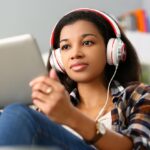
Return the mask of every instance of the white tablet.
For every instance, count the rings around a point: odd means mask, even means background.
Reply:
[[[31,87],[29,86],[29,82],[34,78],[41,75],[45,75],[47,74],[47,70],[42,58],[39,48],[34,38],[29,34],[24,34],[26,35],[21,35],[13,37],[6,38],[4,39],[0,39],[0,107],[3,107],[11,103],[17,102],[25,104],[30,104],[32,103],[31,96]]]

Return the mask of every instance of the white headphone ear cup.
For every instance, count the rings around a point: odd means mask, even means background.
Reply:
[[[110,65],[115,65],[115,66],[119,64],[120,60],[123,61],[125,61],[126,55],[125,48],[124,50],[125,45],[121,39],[119,38],[112,38],[108,41],[107,48],[107,63]]]
[[[58,49],[52,50],[52,53],[49,59],[51,59],[49,61],[52,67],[56,69],[57,71],[62,72],[63,72],[64,74],[65,70],[62,62],[61,55],[59,47]]]
[[[118,43],[116,38],[112,38],[108,41],[107,48],[107,63],[110,65],[116,65],[120,62],[118,60],[117,51]]]

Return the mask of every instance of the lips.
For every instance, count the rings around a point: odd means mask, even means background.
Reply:
[[[80,63],[75,63],[70,66],[70,70],[71,69],[74,71],[82,71],[86,69],[88,65],[89,64],[85,63],[79,62]]]

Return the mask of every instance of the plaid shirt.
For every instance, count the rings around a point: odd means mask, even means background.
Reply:
[[[112,86],[111,87],[111,93],[113,97],[113,101],[114,107],[111,112],[112,120],[112,129],[124,135],[129,137],[133,140],[134,146],[133,150],[140,150],[141,148],[150,149],[150,86],[140,83],[132,84],[125,88],[124,88],[116,81],[114,81]],[[76,105],[79,101],[79,96],[76,88],[70,94],[72,102]]]

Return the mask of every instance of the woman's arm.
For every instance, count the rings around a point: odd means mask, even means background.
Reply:
[[[64,124],[70,127],[80,134],[84,139],[88,141],[92,139],[95,136],[96,132],[96,122],[91,119],[80,112],[77,108],[72,105],[70,99],[69,95],[59,81],[56,74],[54,70],[51,70],[50,74],[50,78],[45,76],[36,78],[31,83],[30,81],[30,85],[32,88],[32,95],[33,103],[46,115],[52,120],[58,123],[63,124]],[[130,139],[122,135],[121,135],[109,130],[107,130],[106,134],[97,142],[95,144],[96,147],[100,149],[119,150],[127,150],[132,148],[132,143]]]
[[[95,144],[96,147],[102,149],[122,149],[120,150],[126,149],[124,150],[131,149],[138,149],[143,150],[150,149],[150,141],[149,143],[150,135],[150,86],[145,85],[141,83],[138,87],[133,90],[130,88],[127,90],[128,94],[125,95],[131,95],[127,98],[128,100],[128,105],[126,109],[127,110],[128,110],[126,113],[127,125],[126,129],[119,131],[121,132],[120,134],[111,130],[107,130],[106,134]],[[69,125],[82,135],[85,139],[86,140],[91,140],[94,135],[96,131],[96,127],[95,122],[79,114],[81,112],[75,112],[73,116],[74,116],[72,122],[73,123]],[[78,122],[80,122],[80,126],[79,124]],[[86,126],[86,128],[83,127]]]
[[[96,132],[96,122],[87,117],[83,114],[77,109],[76,108],[71,112],[70,113],[70,117],[66,123],[66,125],[70,126],[72,128],[81,135],[82,135],[85,140],[88,141],[92,139],[95,136]],[[106,130],[106,134],[104,135],[94,144],[98,149],[106,150],[110,149],[108,150],[131,150],[133,146],[132,141],[131,139],[123,135],[108,129]]]
[[[70,127],[76,131],[81,135],[82,135],[84,139],[88,141],[92,139],[95,136],[96,132],[96,122],[92,120],[83,114],[75,107],[71,104],[69,95],[59,81],[54,71],[50,71],[50,77],[52,78],[46,77],[41,77],[37,78],[29,84],[32,86],[32,95],[33,103],[45,114],[52,120],[61,124],[64,124]],[[94,144],[97,148],[106,150],[109,149],[109,150],[113,149],[118,150],[116,149],[126,150],[131,149],[136,146],[139,146],[139,138],[141,141],[144,137],[144,140],[140,142],[140,147],[144,146],[147,147],[148,143],[145,139],[147,140],[149,135],[150,130],[148,133],[144,130],[146,126],[144,122],[142,125],[141,121],[147,122],[149,127],[150,123],[149,117],[150,103],[150,94],[149,94],[144,97],[142,95],[142,98],[139,102],[134,105],[134,111],[130,114],[128,118],[130,123],[128,127],[128,131],[121,134],[118,133],[111,130],[107,130],[105,135],[97,142]],[[53,89],[51,91],[47,93],[47,89],[49,89],[49,88]],[[144,131],[144,135],[143,133],[141,137],[141,131],[142,133]],[[132,136],[132,140],[130,138],[127,138]],[[134,144],[131,143],[133,139]],[[137,127],[140,125],[142,128]],[[141,91],[140,89],[137,91]],[[144,115],[144,117],[141,116]],[[138,121],[141,120],[140,122]],[[138,126],[136,125],[139,124]]]

